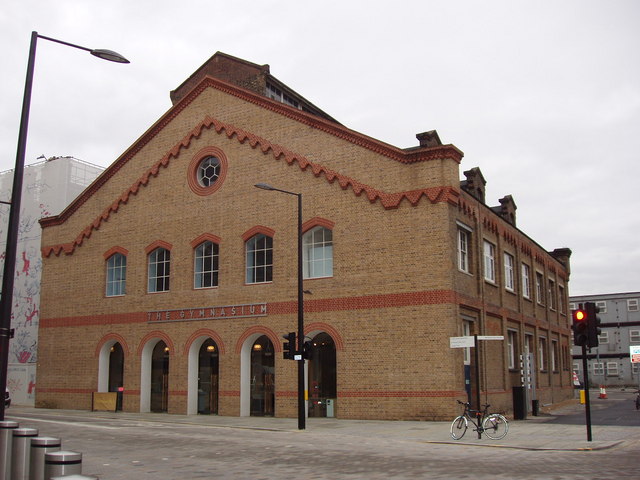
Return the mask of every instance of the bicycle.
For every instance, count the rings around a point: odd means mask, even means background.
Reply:
[[[459,404],[464,405],[464,412],[453,420],[450,429],[451,436],[455,441],[460,439],[465,435],[470,421],[475,426],[474,431],[477,431],[480,439],[483,432],[490,438],[496,440],[502,439],[507,435],[509,426],[507,420],[503,415],[495,413],[488,413],[489,404],[485,404],[483,410],[472,410],[469,402],[462,402],[458,400]]]

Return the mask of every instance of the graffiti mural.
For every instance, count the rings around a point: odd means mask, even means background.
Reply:
[[[23,188],[19,229],[11,324],[15,332],[9,348],[9,364],[7,385],[12,394],[13,404],[34,405],[36,380],[37,344],[40,307],[40,286],[42,269],[41,246],[41,230],[38,222],[40,218],[58,214],[102,172],[102,168],[71,157],[53,157],[45,161],[27,166],[24,171]],[[2,238],[0,264],[4,264],[9,206],[0,204],[0,240]],[[0,201],[10,201],[14,171],[0,172]]]

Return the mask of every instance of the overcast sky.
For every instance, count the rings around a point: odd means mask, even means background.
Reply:
[[[498,199],[510,193],[516,202],[518,227],[548,251],[565,246],[573,250],[570,295],[640,291],[640,192],[640,0],[457,1],[453,0],[348,0],[309,2],[302,0],[189,1],[142,0],[25,0],[4,2],[0,14],[0,43],[4,46],[0,90],[0,170],[13,169],[31,31],[91,48],[107,48],[121,53],[132,62],[128,66],[102,61],[80,51],[40,39],[38,45],[26,164],[35,163],[38,156],[71,156],[107,167],[171,106],[168,94],[218,50],[271,68],[271,73],[349,128],[402,148],[418,145],[414,134],[436,128],[443,143],[452,143],[465,152],[461,172],[478,165],[487,179],[487,204],[498,205]]]

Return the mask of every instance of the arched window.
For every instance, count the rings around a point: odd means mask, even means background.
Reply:
[[[329,277],[333,276],[333,256],[332,231],[322,226],[318,226],[306,232],[303,237],[303,274],[304,278],[312,278]]]
[[[208,240],[201,243],[195,248],[194,265],[194,288],[205,288],[218,286],[219,260],[219,245],[213,242]]]
[[[151,293],[169,291],[170,269],[170,251],[164,248],[160,247],[153,250],[148,257],[148,292]]]
[[[246,284],[272,282],[273,266],[273,238],[261,233],[250,238],[246,243]]]
[[[108,258],[106,264],[106,296],[110,297],[113,296],[121,296],[126,294],[126,264],[127,260],[126,256],[121,253],[115,253]]]

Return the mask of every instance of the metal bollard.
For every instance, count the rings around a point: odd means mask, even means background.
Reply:
[[[19,423],[12,421],[0,421],[0,480],[10,480],[11,464],[11,454],[13,439],[13,430],[19,427]]]
[[[11,470],[11,480],[29,480],[30,445],[31,443],[31,439],[38,436],[38,430],[33,428],[17,428],[13,430],[13,439],[11,461],[12,465]]]
[[[36,437],[31,439],[31,450],[29,472],[29,480],[46,480],[44,475],[45,459],[45,453],[57,451],[61,450],[61,441],[59,438],[51,437]]]
[[[68,475],[81,474],[82,466],[82,454],[68,451],[58,451],[54,452],[45,453],[45,474],[44,478],[47,480],[53,477],[68,476]]]

